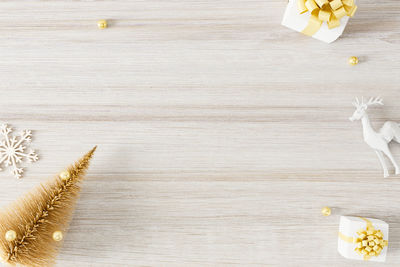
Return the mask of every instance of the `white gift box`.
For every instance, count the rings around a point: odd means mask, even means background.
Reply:
[[[281,24],[289,28],[299,32],[302,32],[307,25],[310,17],[311,16],[310,12],[306,12],[302,14],[300,14],[297,3],[298,0],[289,0],[283,19]],[[348,16],[344,16],[344,17],[340,19],[340,26],[332,29],[329,29],[326,22],[323,23],[321,27],[312,37],[319,40],[327,43],[331,43],[341,36],[348,22],[349,18]]]
[[[342,238],[341,235],[350,238],[356,239],[360,237],[357,233],[360,229],[366,229],[367,225],[366,220],[369,221],[376,230],[380,230],[383,234],[383,240],[388,240],[388,235],[389,227],[387,223],[381,220],[368,218],[365,219],[357,217],[345,216],[341,216],[340,221],[339,229],[338,248],[338,252],[344,257],[349,259],[360,260],[364,260],[364,256],[355,251],[357,244],[352,242],[347,241]],[[379,255],[370,257],[368,260],[371,261],[384,262],[386,258],[387,250],[388,246],[384,246]]]

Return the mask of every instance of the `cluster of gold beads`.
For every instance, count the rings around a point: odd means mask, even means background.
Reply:
[[[10,230],[5,233],[5,239],[10,242],[14,241],[17,237],[17,233],[13,230]],[[57,242],[62,241],[63,237],[63,233],[60,231],[54,231],[52,235],[53,240]]]
[[[388,246],[388,241],[383,239],[383,233],[379,230],[375,230],[374,226],[370,226],[366,229],[360,229],[357,233],[359,237],[355,240],[356,246],[355,251],[361,255],[363,255],[366,260],[373,256],[379,256],[379,255],[385,246]]]

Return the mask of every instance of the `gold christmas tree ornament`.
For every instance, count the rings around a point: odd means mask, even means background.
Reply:
[[[60,231],[56,231],[54,232],[52,237],[54,241],[58,242],[62,240],[63,238],[63,233]]]
[[[23,266],[40,267],[51,266],[55,264],[55,259],[62,242],[61,242],[71,219],[75,204],[79,196],[80,186],[90,162],[96,148],[95,147],[65,171],[69,174],[69,178],[63,180],[60,174],[25,195],[0,213],[0,260],[12,266]]]
[[[60,173],[59,176],[62,180],[68,180],[70,177],[70,173],[68,171],[64,171]]]
[[[10,242],[15,240],[17,236],[16,232],[12,230],[10,230],[6,232],[5,235],[5,239]]]

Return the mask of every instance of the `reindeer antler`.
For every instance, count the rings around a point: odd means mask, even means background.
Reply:
[[[367,103],[366,104],[367,106],[374,105],[384,105],[383,103],[383,99],[379,97],[371,97]]]
[[[358,97],[356,97],[354,101],[352,103],[353,106],[357,108],[361,105],[360,104]]]
[[[361,98],[361,103],[357,97],[356,97],[355,101],[352,102],[353,106],[355,106],[357,108],[363,106],[365,106],[365,109],[367,106],[376,105],[383,105],[383,99],[379,97],[371,97],[366,104],[365,102],[364,104],[364,97]]]

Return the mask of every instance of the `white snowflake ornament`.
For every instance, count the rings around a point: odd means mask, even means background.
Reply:
[[[38,157],[34,150],[32,150],[28,153],[25,152],[26,146],[23,146],[30,143],[31,141],[32,132],[29,130],[25,130],[21,132],[19,136],[9,136],[9,134],[12,135],[12,128],[6,124],[0,125],[0,134],[4,137],[0,142],[0,166],[3,162],[6,167],[11,166],[11,172],[17,179],[21,178],[24,171],[22,167],[18,167],[18,163],[21,163],[24,158],[31,162],[34,162],[38,160]]]

